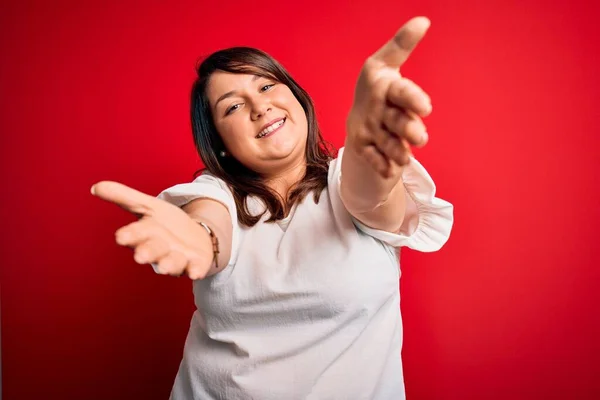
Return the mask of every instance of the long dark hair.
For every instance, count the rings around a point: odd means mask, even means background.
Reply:
[[[202,61],[197,68],[198,76],[193,85],[191,95],[191,120],[195,146],[208,172],[226,182],[232,191],[237,209],[238,219],[241,224],[251,227],[258,222],[264,213],[259,215],[251,215],[245,201],[250,194],[263,200],[271,216],[266,222],[272,222],[283,219],[295,204],[302,201],[308,193],[313,192],[315,202],[319,201],[320,194],[327,185],[328,165],[333,157],[334,150],[322,137],[316,118],[313,102],[306,91],[302,89],[283,67],[268,54],[258,49],[246,47],[235,47],[215,52]],[[223,142],[215,127],[206,91],[210,76],[217,70],[233,73],[252,74],[274,80],[288,86],[305,111],[308,124],[308,134],[306,146],[306,171],[303,179],[294,186],[285,200],[265,185],[262,176],[243,165],[233,157],[220,157],[219,153],[225,150]],[[195,174],[201,174],[202,169]]]

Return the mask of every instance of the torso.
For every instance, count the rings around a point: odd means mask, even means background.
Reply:
[[[283,223],[265,223],[266,216],[252,228],[239,228],[239,245],[235,262],[214,277],[194,283],[195,302],[198,309],[194,314],[181,368],[173,390],[173,398],[229,399],[387,399],[391,393],[394,399],[403,397],[402,369],[400,360],[401,340],[401,326],[399,306],[399,269],[397,256],[392,248],[357,230],[336,192],[328,188],[322,194],[318,205],[310,194]]]

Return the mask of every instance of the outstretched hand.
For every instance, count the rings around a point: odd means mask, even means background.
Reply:
[[[410,20],[400,28],[392,39],[366,60],[359,76],[355,91],[354,102],[347,120],[347,141],[382,177],[389,177],[410,161],[410,145],[423,146],[428,142],[428,136],[421,118],[430,114],[432,110],[430,97],[415,83],[401,75],[400,69],[429,28],[430,22],[426,17],[417,17]]]
[[[116,231],[116,242],[120,245],[130,247],[134,250],[134,258],[139,264],[155,263],[158,273],[176,276],[186,274],[192,279],[201,279],[206,276],[212,264],[214,255],[210,238],[206,230],[197,223],[180,208],[169,203],[131,188],[118,182],[103,181],[92,186],[91,192],[95,196],[119,206],[137,216],[139,220],[122,227]]]

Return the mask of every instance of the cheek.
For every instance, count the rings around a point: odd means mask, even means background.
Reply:
[[[306,134],[308,133],[308,123],[306,114],[304,110],[300,104],[297,104],[296,109],[295,107],[294,112],[296,119],[298,127],[299,125],[303,130],[305,135]]]
[[[238,112],[237,114],[233,115],[221,122],[220,126],[217,126],[217,128],[224,140],[230,140],[234,141],[239,140],[247,136],[248,131],[248,127],[244,120],[243,116]]]
[[[236,118],[230,118],[225,122],[220,124],[216,127],[227,149],[235,155],[239,155],[240,151],[243,153],[248,147],[248,141],[250,140],[249,127],[242,121],[237,121]]]
[[[306,114],[300,103],[298,101],[293,95],[291,91],[281,97],[281,102],[291,115],[294,121],[298,126],[305,127],[307,126],[307,119]]]

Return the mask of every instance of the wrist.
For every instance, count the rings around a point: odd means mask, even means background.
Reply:
[[[206,223],[202,221],[196,221],[204,230],[208,234],[213,255],[212,264],[211,262],[210,268],[218,269],[218,260],[220,252],[219,241],[217,236],[214,230]]]

